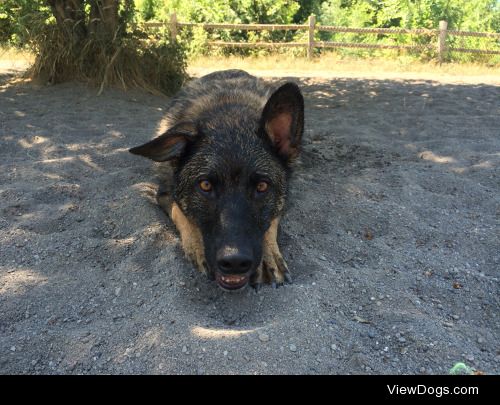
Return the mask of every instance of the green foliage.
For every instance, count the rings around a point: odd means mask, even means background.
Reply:
[[[310,13],[316,14],[318,24],[353,27],[418,28],[437,29],[440,20],[447,20],[449,29],[491,32],[500,32],[500,0],[476,0],[472,1],[454,0],[190,0],[121,0],[121,17],[124,22],[169,21],[171,14],[175,12],[179,21],[205,23],[252,23],[279,24],[306,23]],[[253,49],[208,48],[207,42],[212,41],[270,42],[303,41],[308,37],[305,31],[264,31],[204,30],[197,28],[183,28],[178,31],[178,41],[190,55],[209,53],[263,54],[269,51]],[[47,4],[48,0],[0,0],[0,44],[23,46],[29,44],[38,21],[43,20],[45,25],[55,24],[55,20]],[[407,44],[435,45],[436,36],[349,34],[321,32],[316,39],[328,41],[388,44],[394,45]],[[449,36],[447,43],[450,47],[498,49],[500,43],[498,39]],[[482,55],[451,53],[450,58],[462,60],[499,60],[500,58]],[[394,51],[358,50],[342,48],[339,52],[349,54],[398,54]],[[289,49],[288,53],[296,53],[298,49]],[[427,57],[435,57],[432,50]],[[91,0],[83,0],[87,5]],[[157,35],[161,29],[152,34]]]
[[[167,21],[171,13],[176,12],[179,21],[218,23],[272,23],[281,24],[290,23],[299,8],[298,2],[291,0],[197,0],[193,1],[173,0],[169,0],[158,6],[158,12],[157,17]]]
[[[300,7],[299,2],[291,0],[198,0],[194,1],[172,0],[161,0],[155,4],[156,20],[169,21],[171,14],[175,12],[178,21],[205,23],[224,23],[245,24],[249,23],[276,24],[291,24]],[[240,49],[233,50],[229,49],[209,49],[206,45],[206,41],[221,41],[248,42],[271,41],[277,42],[293,40],[293,33],[280,31],[270,33],[265,31],[256,32],[225,30],[211,30],[207,32],[203,32],[198,29],[182,29],[179,34],[178,40],[185,45],[189,55],[205,54],[210,51],[225,54],[231,53],[242,54],[251,54],[262,53],[258,50]],[[135,0],[138,7],[148,0]]]
[[[147,21],[151,20],[156,19],[161,4],[161,0],[136,0],[135,5],[140,17],[143,21]]]
[[[323,25],[331,25],[355,27],[373,27],[418,29],[416,28],[438,29],[440,20],[448,21],[448,29],[453,30],[500,32],[500,2],[496,0],[478,0],[472,1],[452,0],[328,0],[322,3],[318,20]],[[406,35],[379,35],[333,34],[323,33],[320,39],[337,41],[370,43],[431,45],[435,43],[435,37],[412,36]],[[449,47],[498,49],[499,41],[493,39],[469,37],[462,37],[448,36],[447,43]],[[487,60],[495,58],[486,55],[452,54],[452,58],[466,61],[475,60]],[[353,50],[342,50],[349,54]],[[373,50],[372,55],[381,51]]]
[[[301,24],[307,21],[309,16],[312,14],[319,16],[321,13],[321,5],[325,0],[297,0],[298,5],[299,3],[299,8],[293,17],[293,23]]]
[[[1,39],[4,44],[27,47],[36,55],[35,61],[30,70],[30,75],[44,82],[56,83],[71,80],[82,80],[99,86],[101,90],[107,86],[119,85],[125,88],[140,87],[153,92],[174,93],[187,77],[185,51],[181,45],[169,43],[169,36],[164,33],[154,36],[134,24],[138,20],[133,0],[121,0],[118,5],[110,0],[102,0],[62,1],[63,7],[49,7],[51,0],[7,0],[0,4],[0,15]],[[151,5],[145,5],[144,10],[152,10]]]
[[[43,0],[2,0],[0,3],[0,45],[9,45],[19,47],[26,46],[29,40],[33,26],[37,26],[40,20],[49,20],[51,17],[50,9]]]

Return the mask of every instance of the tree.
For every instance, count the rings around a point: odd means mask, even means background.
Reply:
[[[135,24],[134,0],[5,0],[19,4],[17,8],[7,8],[5,15],[20,28],[10,32],[10,41],[20,46],[27,45],[36,53],[35,62],[30,71],[31,75],[44,81],[55,83],[74,79],[83,80],[99,85],[101,89],[108,85],[120,85],[124,87],[141,87],[149,90],[170,93],[178,89],[186,78],[184,50],[178,45],[169,43],[170,36],[165,32],[152,35],[144,31]]]

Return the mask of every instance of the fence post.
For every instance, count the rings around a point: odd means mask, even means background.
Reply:
[[[439,23],[439,30],[437,48],[438,46],[437,52],[438,50],[438,59],[440,64],[442,63],[444,59],[444,55],[446,51],[446,45],[447,27],[448,23],[445,21],[441,20]]]
[[[310,15],[308,20],[309,22],[309,36],[308,41],[307,56],[309,60],[312,60],[314,51],[314,35],[315,27],[316,17],[313,13],[312,15]]]
[[[170,26],[171,42],[175,44],[176,43],[177,31],[177,19],[176,14],[177,13],[173,12],[170,17]]]

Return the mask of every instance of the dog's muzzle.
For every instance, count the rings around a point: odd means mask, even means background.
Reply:
[[[252,270],[254,269],[254,256],[247,252],[241,249],[226,247],[221,249],[217,252],[216,261],[217,268],[215,272],[215,278],[220,287],[227,290],[237,290],[242,288],[248,284]]]

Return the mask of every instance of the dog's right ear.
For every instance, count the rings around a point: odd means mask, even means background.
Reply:
[[[300,148],[301,140],[304,129],[304,100],[301,92],[298,86],[294,83],[288,82],[277,89],[271,96],[267,102],[262,113],[260,127],[260,133],[266,134],[278,154],[290,163],[298,156]]]
[[[197,136],[197,130],[195,124],[188,122],[184,122],[178,124],[171,128],[161,135],[151,141],[139,146],[129,149],[129,152],[146,157],[158,162],[161,162],[180,157],[189,142],[194,140]]]

